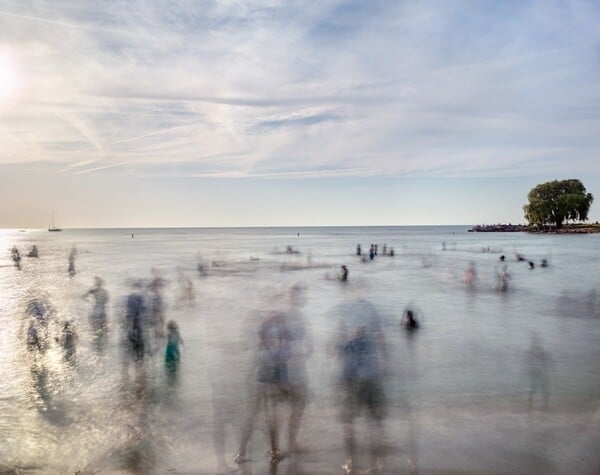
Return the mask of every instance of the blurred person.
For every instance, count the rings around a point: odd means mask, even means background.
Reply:
[[[31,320],[28,327],[27,332],[26,341],[28,350],[35,350],[42,351],[45,347],[45,343],[40,333],[39,328],[35,321]]]
[[[163,290],[167,284],[167,281],[162,278],[158,269],[152,269],[153,278],[148,285],[148,319],[148,326],[154,330],[153,335],[154,339],[158,340],[164,336],[165,320],[165,305],[163,297]]]
[[[335,345],[341,366],[338,383],[340,410],[340,418],[343,426],[344,444],[347,459],[342,468],[348,473],[355,473],[357,452],[354,426],[354,422],[363,409],[367,411],[369,428],[370,451],[372,470],[382,470],[383,457],[384,421],[387,405],[384,384],[384,378],[388,368],[388,354],[379,316],[374,306],[366,300],[357,299],[344,309],[338,333],[338,340]]]
[[[503,292],[508,291],[509,282],[511,278],[510,274],[509,274],[507,265],[504,265],[501,271],[496,273],[497,279],[497,290]]]
[[[38,258],[39,256],[39,254],[38,249],[36,245],[33,245],[30,251],[27,256],[30,258]]]
[[[526,354],[526,362],[528,369],[530,385],[528,397],[528,408],[530,412],[533,407],[533,401],[535,393],[540,393],[543,399],[543,408],[547,410],[550,396],[549,375],[549,370],[552,364],[552,358],[548,352],[544,349],[541,339],[537,335],[533,335],[530,339],[530,347]]]
[[[147,315],[147,308],[142,290],[144,283],[140,280],[136,280],[133,285],[134,287],[133,292],[128,295],[126,302],[124,321],[124,361],[123,376],[127,377],[130,362],[134,362],[138,375],[143,369],[143,365],[146,348],[146,339],[145,330]]]
[[[40,298],[36,298],[29,301],[26,308],[26,313],[31,317],[28,328],[26,337],[28,349],[36,349],[40,351],[45,351],[48,347],[48,336],[50,323],[55,310],[46,299]]]
[[[528,266],[530,270],[533,270],[535,267],[535,263],[532,261],[528,261]]]
[[[375,254],[376,256],[375,248],[373,244],[371,244],[369,252],[369,258],[370,260],[374,260]]]
[[[476,280],[477,278],[477,272],[475,264],[475,262],[471,262],[465,273],[463,280],[465,283],[469,288],[473,288]]]
[[[389,254],[389,256],[394,257],[395,253],[394,255],[394,248],[392,247],[390,247]]]
[[[70,362],[74,362],[74,360],[76,349],[76,344],[78,339],[78,335],[70,321],[65,321],[62,330],[60,338],[58,340],[60,345],[64,351],[65,360]]]
[[[176,380],[180,360],[180,345],[183,345],[183,340],[180,335],[178,326],[176,322],[171,319],[167,324],[167,343],[165,353],[165,367],[168,379],[173,384]]]
[[[361,256],[362,252],[360,243],[359,245],[358,243],[356,250],[356,254],[357,256]]]
[[[185,274],[180,267],[178,270],[178,277],[179,295],[178,300],[189,305],[193,305],[195,301],[195,291],[193,282]]]
[[[74,277],[76,273],[75,266],[75,261],[77,254],[77,250],[75,245],[73,245],[70,251],[68,259],[68,272],[70,277]]]
[[[382,254],[385,256],[387,256],[388,253],[387,248],[387,243],[384,243],[382,250]]]
[[[104,282],[102,278],[96,276],[94,279],[94,286],[85,293],[82,298],[86,299],[91,295],[94,299],[94,305],[89,318],[92,328],[94,332],[100,332],[106,329],[107,321],[106,306],[110,297],[104,286]]]
[[[401,327],[408,332],[412,332],[420,328],[420,324],[416,318],[415,313],[412,309],[406,309],[402,318]]]
[[[13,246],[11,250],[11,259],[13,260],[15,267],[20,270],[21,268],[21,257],[17,247]]]
[[[342,281],[343,282],[347,282],[348,280],[348,276],[349,272],[347,266],[345,265],[341,265],[341,270],[338,276],[338,280]]]
[[[270,445],[269,456],[272,464],[276,464],[284,458],[279,448],[278,436],[279,424],[277,413],[278,405],[289,394],[288,361],[291,356],[291,333],[285,318],[285,314],[279,311],[271,311],[260,324],[258,330],[258,337],[256,383],[254,393],[251,397],[249,412],[246,421],[243,426],[239,450],[234,460],[238,465],[247,461],[246,454],[247,447],[254,429],[255,418],[261,409],[265,412]]]

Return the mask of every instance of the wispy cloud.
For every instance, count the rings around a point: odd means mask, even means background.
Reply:
[[[0,106],[0,164],[55,163],[66,173],[108,173],[125,168],[133,173],[162,175],[184,169],[192,176],[277,177],[408,175],[428,176],[523,175],[534,173],[546,159],[557,173],[600,171],[600,163],[592,159],[600,150],[599,124],[600,8],[597,2],[530,1],[526,2],[366,2],[334,0],[314,3],[297,1],[113,2],[40,1],[33,4],[7,0],[0,5],[0,49],[12,52],[23,81],[19,96]]]

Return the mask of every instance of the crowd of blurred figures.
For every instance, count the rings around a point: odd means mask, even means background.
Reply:
[[[302,459],[306,450],[298,443],[298,435],[311,398],[307,363],[311,358],[336,361],[336,378],[332,383],[336,397],[335,407],[343,438],[344,460],[331,460],[347,473],[362,474],[386,473],[386,417],[390,392],[397,388],[388,345],[390,325],[383,323],[377,308],[367,296],[352,295],[329,312],[336,320],[336,330],[324,354],[316,354],[313,336],[303,312],[307,299],[307,284],[296,282],[283,288],[265,289],[257,309],[240,318],[251,336],[246,342],[247,348],[235,346],[227,335],[213,336],[216,363],[209,369],[206,390],[212,391],[213,417],[211,423],[217,473],[252,473],[253,455],[247,450],[257,425],[267,433],[265,452],[274,474],[281,460],[289,461],[288,473],[294,473],[294,462]],[[120,314],[109,315],[109,293],[102,278],[97,276],[81,297],[90,303],[87,320],[60,320],[50,296],[31,299],[24,309],[27,323],[23,336],[30,358],[33,378],[40,397],[50,405],[49,374],[43,359],[52,345],[61,349],[65,364],[76,366],[81,327],[89,333],[94,351],[104,354],[111,334],[119,341],[121,360],[111,363],[121,368],[121,389],[138,420],[130,426],[126,457],[129,469],[142,473],[151,472],[155,464],[147,421],[149,404],[153,402],[149,381],[159,380],[172,394],[177,391],[184,341],[177,320],[177,308],[167,308],[164,291],[167,286],[176,286],[177,305],[195,306],[196,282],[181,271],[176,283],[167,280],[153,267],[148,278],[129,279],[129,292],[121,297]],[[550,396],[550,377],[553,360],[539,336],[533,334],[525,354],[529,375],[528,408],[548,408]],[[394,336],[403,334],[409,346],[424,326],[424,317],[417,305],[402,309],[393,325]],[[417,422],[411,419],[409,398],[407,399],[408,415],[407,471],[418,473]],[[508,258],[501,254],[495,270],[497,292],[509,292]],[[325,278],[339,281],[339,285],[347,285],[350,278],[348,266],[343,264],[326,274]],[[478,273],[474,262],[464,272],[464,284],[469,290],[478,286]],[[77,249],[74,245],[67,254],[66,273],[71,279],[76,277]],[[366,257],[358,244],[356,251],[360,263],[378,258],[378,244],[371,244]],[[210,271],[225,264],[198,262],[198,279],[206,278]],[[21,254],[15,246],[10,255],[15,266],[23,272]],[[514,262],[535,268],[534,262],[516,254]],[[359,441],[356,435],[358,421],[369,434]],[[394,249],[383,243],[381,256],[394,257]],[[239,366],[241,375],[218,375],[222,366],[229,372]],[[40,258],[39,249],[34,245],[27,254],[30,259]],[[228,447],[226,442],[233,432],[238,447]],[[299,252],[288,245],[285,254]],[[537,266],[548,267],[549,261],[544,259]],[[252,368],[247,374],[241,371],[242,366]]]

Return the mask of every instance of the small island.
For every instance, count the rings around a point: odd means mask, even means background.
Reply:
[[[469,232],[519,232],[540,233],[579,234],[600,233],[600,223],[587,224],[588,214],[594,196],[587,192],[581,181],[577,179],[569,179],[567,180],[556,180],[540,184],[533,188],[528,195],[529,202],[523,208],[528,224],[507,224],[477,225],[470,229]]]

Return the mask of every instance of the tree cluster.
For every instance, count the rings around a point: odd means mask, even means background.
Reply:
[[[555,225],[558,229],[562,227],[563,223],[570,220],[575,221],[587,221],[590,206],[593,201],[593,195],[587,192],[581,181],[577,179],[568,179],[566,180],[556,180],[540,184],[533,188],[528,195],[529,203],[523,207],[525,218],[531,226]]]

